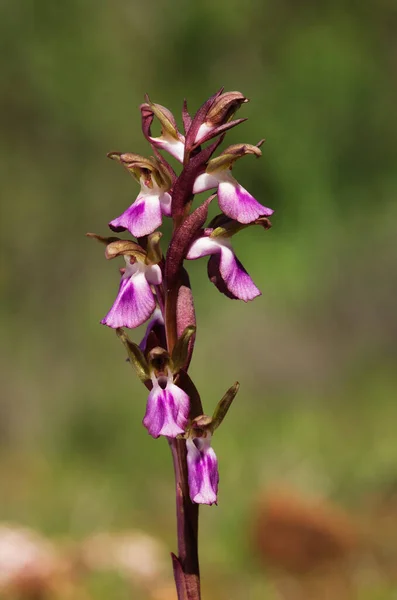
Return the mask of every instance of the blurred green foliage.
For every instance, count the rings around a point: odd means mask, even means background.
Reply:
[[[118,166],[105,159],[108,151],[150,152],[140,130],[139,106],[145,92],[178,115],[185,96],[192,111],[221,86],[241,91],[252,100],[238,113],[250,120],[228,134],[228,143],[266,139],[261,160],[246,159],[236,166],[237,177],[261,202],[276,209],[271,232],[243,231],[236,240],[237,253],[264,295],[250,305],[226,300],[207,280],[204,260],[189,264],[198,313],[198,340],[191,372],[209,413],[228,386],[238,378],[242,388],[215,442],[221,477],[219,507],[202,510],[201,543],[203,574],[210,571],[229,584],[230,598],[263,598],[266,583],[253,566],[248,531],[251,506],[258,491],[273,481],[288,481],[306,491],[325,494],[350,507],[371,491],[396,480],[397,453],[395,438],[397,375],[395,367],[397,323],[395,304],[397,288],[396,204],[397,94],[395,75],[397,6],[393,0],[261,1],[138,2],[3,0],[0,5],[1,72],[0,125],[2,201],[1,260],[3,374],[0,415],[2,493],[0,503],[0,518],[25,523],[54,536],[78,538],[94,530],[142,526],[175,548],[172,468],[165,442],[151,440],[141,425],[146,393],[124,360],[124,351],[112,331],[98,325],[114,298],[118,282],[117,266],[104,261],[101,247],[84,237],[86,230],[106,234],[106,225],[136,197],[134,183]],[[233,586],[240,577],[246,587]]]

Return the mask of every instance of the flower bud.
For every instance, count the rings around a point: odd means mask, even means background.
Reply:
[[[226,92],[221,94],[214,102],[207,114],[206,123],[207,125],[218,126],[224,124],[230,120],[243,103],[245,103],[249,101],[244,95],[236,91],[231,92]]]
[[[228,92],[222,93],[222,89],[206,101],[196,114],[193,120],[187,136],[187,145],[190,150],[214,137],[243,122],[246,119],[231,120],[234,114],[242,104],[248,102],[248,99],[243,96],[240,92]]]

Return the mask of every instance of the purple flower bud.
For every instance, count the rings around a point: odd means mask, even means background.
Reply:
[[[189,396],[181,389],[173,383],[172,371],[168,370],[168,376],[162,375],[157,377],[152,373],[152,379],[153,387],[149,394],[147,402],[146,412],[143,423],[152,437],[156,438],[162,435],[172,438],[184,433],[189,414],[190,406]]]
[[[221,292],[233,299],[240,299],[246,302],[253,299],[261,294],[260,290],[256,287],[251,278],[235,255],[232,246],[230,238],[221,236],[213,237],[205,235],[193,242],[187,254],[186,258],[190,260],[198,259],[207,255],[211,255],[208,265],[208,270],[211,280]]]
[[[122,276],[117,297],[111,309],[101,323],[115,329],[123,327],[132,328],[137,327],[146,321],[155,309],[156,303],[151,285],[159,285],[162,281],[162,274],[159,265],[148,265],[138,259],[131,263],[131,256],[125,256],[126,267]]]
[[[189,438],[186,440],[187,454],[188,478],[190,497],[193,503],[212,505],[217,502],[217,497],[219,477],[218,470],[218,463],[216,455],[211,446],[211,436],[208,432],[206,437],[199,437]]]

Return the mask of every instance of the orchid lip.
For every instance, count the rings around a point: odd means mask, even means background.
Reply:
[[[162,435],[167,437],[174,438],[184,433],[184,429],[187,423],[190,407],[189,396],[180,388],[172,382],[172,375],[170,374],[166,377],[162,375],[159,379],[152,373],[152,380],[153,386],[148,397],[146,411],[143,421],[143,423],[152,437],[156,438]]]
[[[132,264],[129,256],[125,256],[126,267],[121,279],[117,297],[106,317],[102,319],[101,323],[115,329],[122,327],[133,328],[137,327],[146,321],[153,312],[156,306],[156,301],[151,287],[151,281],[162,282],[161,268],[157,265],[147,265],[140,261],[136,261]]]
[[[219,477],[218,470],[218,463],[216,455],[211,446],[211,435],[209,434],[205,437],[197,437],[186,439],[189,490],[191,500],[195,503],[212,505],[217,503],[217,497]]]
[[[239,299],[246,302],[253,299],[261,294],[260,290],[256,286],[234,253],[230,238],[218,236],[214,238],[203,236],[194,241],[185,257],[189,260],[194,260],[209,255],[208,270],[210,279],[222,293],[233,299]]]

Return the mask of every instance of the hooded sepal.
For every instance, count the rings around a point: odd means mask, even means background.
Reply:
[[[171,179],[167,170],[156,157],[147,158],[137,154],[131,153],[125,153],[113,151],[108,153],[107,157],[119,163],[126,169],[128,173],[132,175],[137,182],[140,182],[141,176],[145,175],[148,177],[151,173],[159,186],[171,186]]]

